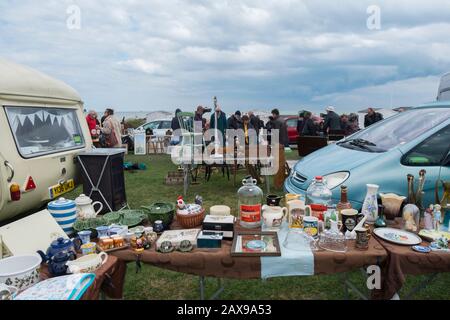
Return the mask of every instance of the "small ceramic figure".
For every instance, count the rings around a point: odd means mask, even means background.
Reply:
[[[427,230],[433,230],[434,226],[433,221],[433,217],[434,205],[432,204],[425,210],[424,217],[424,228]]]
[[[413,216],[410,212],[406,212],[405,214],[404,212],[404,222],[405,230],[415,232],[417,231],[417,227],[414,220]]]
[[[203,197],[199,196],[201,195],[196,195],[195,200],[195,204],[200,205],[198,206],[203,206]]]
[[[184,201],[182,196],[179,196],[177,200],[177,211],[179,214],[183,214],[187,215],[189,212]]]
[[[440,205],[436,205],[435,204],[433,213],[434,219],[434,227],[435,231],[440,231],[440,227],[442,222],[442,214],[440,210],[441,210],[441,206]]]
[[[420,211],[418,207],[416,205],[412,204],[407,204],[403,209],[403,214],[404,228],[406,231],[415,232],[417,231],[418,219],[420,216]]]

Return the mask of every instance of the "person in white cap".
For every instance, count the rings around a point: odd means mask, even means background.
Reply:
[[[332,106],[326,107],[327,115],[325,119],[323,130],[325,135],[333,131],[340,131],[342,130],[341,125],[341,123],[339,115],[335,112],[335,108]]]

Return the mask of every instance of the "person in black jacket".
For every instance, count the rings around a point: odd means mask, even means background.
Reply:
[[[171,145],[176,145],[180,143],[181,141],[181,137],[174,132],[179,129],[180,129],[180,126],[178,118],[178,114],[182,112],[181,111],[178,107],[175,112],[175,116],[172,119],[171,124],[171,128],[173,136],[171,140]]]
[[[227,123],[227,129],[232,129],[237,130],[241,128],[242,128],[241,112],[238,110],[233,115],[228,118]]]
[[[178,114],[182,112],[181,111],[179,108],[177,110],[176,108],[175,115],[172,119],[171,124],[171,129],[174,131],[181,128],[180,127],[180,126],[178,118]]]
[[[261,127],[260,125],[261,121],[258,116],[257,116],[251,111],[247,113],[250,120],[250,122],[257,134],[258,136],[260,131]]]
[[[369,127],[371,125],[375,123],[383,120],[383,115],[377,112],[372,108],[368,108],[368,113],[365,117],[364,124],[365,127]]]
[[[325,135],[327,135],[329,130],[331,132],[334,131],[340,131],[342,130],[341,125],[341,120],[339,116],[335,111],[334,107],[331,106],[326,109],[327,113],[324,124],[323,131]]]
[[[312,118],[312,113],[310,112],[305,112],[304,115],[304,125],[302,131],[302,135],[305,136],[318,136],[318,128],[316,124],[314,122]]]
[[[297,123],[297,131],[300,137],[302,134],[305,123],[305,121],[304,117],[305,111],[303,111],[299,113],[299,117]]]

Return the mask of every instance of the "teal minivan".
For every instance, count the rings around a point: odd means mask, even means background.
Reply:
[[[417,178],[421,169],[427,170],[425,187],[424,206],[435,202],[435,185],[438,180],[450,181],[450,102],[437,102],[411,109],[379,122],[336,143],[313,153],[299,161],[294,167],[284,186],[285,190],[290,193],[305,194],[308,187],[316,176],[324,176],[330,189],[333,193],[333,201],[337,203],[340,197],[340,186],[345,183],[348,188],[348,197],[354,208],[361,209],[366,193],[366,183],[376,184],[380,186],[379,193],[394,193],[407,196],[407,174],[413,174]]]

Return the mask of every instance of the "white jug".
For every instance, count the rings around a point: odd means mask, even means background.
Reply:
[[[83,194],[76,198],[75,201],[77,208],[78,217],[82,218],[83,219],[91,219],[96,217],[103,209],[103,204],[99,201],[92,203],[94,201],[87,196]],[[96,212],[94,207],[97,205],[101,206],[100,207]]]
[[[103,265],[107,262],[108,256],[104,251],[99,254],[94,254],[86,255],[73,261],[69,261],[65,264],[69,267],[69,273],[90,273],[94,272]]]
[[[281,225],[283,220],[287,213],[287,208],[283,207],[272,206],[264,205],[262,208],[262,215],[265,226],[269,228],[279,228]]]

